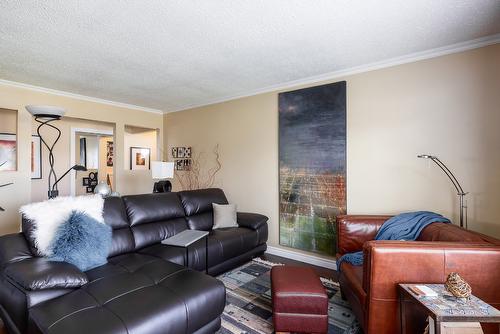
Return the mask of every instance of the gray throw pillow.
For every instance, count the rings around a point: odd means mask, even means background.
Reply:
[[[213,208],[213,212],[214,224],[213,229],[225,228],[230,227],[238,227],[237,220],[237,209],[235,204],[228,204],[224,205],[212,203]]]

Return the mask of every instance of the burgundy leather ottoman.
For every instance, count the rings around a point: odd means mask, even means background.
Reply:
[[[271,271],[271,287],[273,307],[273,319],[276,332],[322,333],[327,333],[328,327],[328,297],[324,288],[318,276],[312,268],[304,267],[282,266],[274,266]]]

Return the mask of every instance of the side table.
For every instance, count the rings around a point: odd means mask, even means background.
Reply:
[[[186,253],[185,258],[185,266],[189,268],[189,246],[199,240],[205,237],[205,250],[206,254],[205,259],[205,271],[208,275],[208,238],[209,232],[205,231],[193,230],[185,230],[171,237],[166,239],[161,242],[162,244],[177,247],[185,248]]]
[[[436,334],[440,334],[441,330],[441,323],[446,322],[467,322],[500,323],[500,311],[476,297],[472,295],[469,300],[460,300],[449,293],[445,288],[444,284],[431,284],[417,283],[415,284],[398,284],[400,311],[400,316],[401,334],[406,333],[406,323],[405,302],[409,301],[419,304],[434,321]],[[438,296],[434,297],[421,296],[413,292],[410,288],[416,285],[424,285],[432,289],[437,292]]]

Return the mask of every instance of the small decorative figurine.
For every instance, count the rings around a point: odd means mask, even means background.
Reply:
[[[454,296],[458,298],[469,298],[472,291],[470,286],[457,272],[453,272],[448,275],[445,285],[446,290],[450,292]]]

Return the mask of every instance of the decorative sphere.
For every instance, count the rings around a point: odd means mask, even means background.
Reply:
[[[108,184],[103,181],[101,181],[94,189],[94,193],[97,194],[101,195],[102,197],[106,197],[110,195],[111,193],[111,189],[108,185]]]

